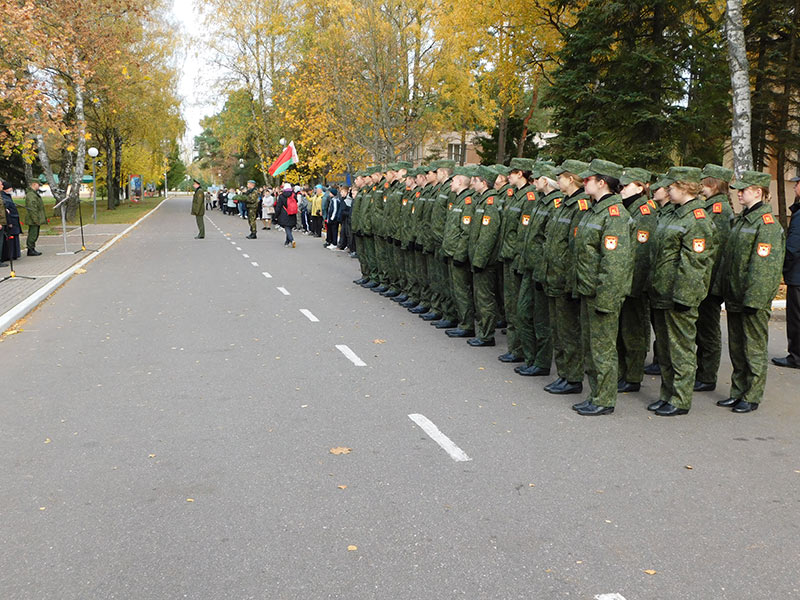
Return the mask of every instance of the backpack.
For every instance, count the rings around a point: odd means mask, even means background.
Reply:
[[[297,201],[294,194],[292,194],[287,198],[286,205],[286,215],[296,215],[298,211],[298,206]]]

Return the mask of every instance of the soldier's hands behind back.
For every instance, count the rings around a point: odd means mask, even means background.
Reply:
[[[690,308],[689,306],[679,303],[675,302],[674,305],[674,310],[677,312],[687,312]]]

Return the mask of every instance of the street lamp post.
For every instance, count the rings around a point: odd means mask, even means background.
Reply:
[[[92,195],[93,201],[93,218],[94,224],[97,224],[96,199],[96,158],[99,153],[98,149],[94,147],[90,147],[88,150],[88,153],[92,160],[93,184],[93,191]]]

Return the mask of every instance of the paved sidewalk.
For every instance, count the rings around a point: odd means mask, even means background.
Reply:
[[[128,228],[130,224],[90,224],[84,226],[84,235],[87,251],[81,251],[81,237],[79,227],[69,228],[67,236],[67,250],[76,254],[58,255],[64,251],[63,236],[41,236],[37,243],[37,248],[43,255],[36,257],[26,257],[26,234],[21,235],[22,256],[18,261],[14,261],[14,269],[17,277],[0,282],[0,314],[3,314],[49,283],[56,276],[86,257],[93,250],[98,249],[115,236]],[[10,276],[10,268],[7,266],[0,269],[0,278]],[[26,279],[22,276],[35,277],[35,279]]]

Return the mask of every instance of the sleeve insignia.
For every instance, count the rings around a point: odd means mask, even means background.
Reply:
[[[523,215],[522,218],[521,223],[523,226],[527,226],[529,224],[530,220],[530,215]]]
[[[488,198],[486,202],[487,205],[493,205],[494,203],[494,198],[493,196],[489,198]]]
[[[472,200],[471,196],[466,198],[465,197],[464,204],[466,205],[470,205],[472,204]]]
[[[471,216],[467,215],[466,215],[462,217],[462,221],[464,225],[470,225],[471,221]]]
[[[451,201],[448,205],[448,210],[452,210],[453,204]]]
[[[579,210],[584,211],[588,210],[588,200],[582,198],[578,200]]]
[[[535,192],[529,191],[531,192],[527,192],[526,196],[528,201],[532,201],[536,200],[536,196]]]
[[[771,249],[771,244],[763,243],[758,244],[757,252],[758,256],[762,257],[766,257],[770,255]]]
[[[554,206],[556,209],[560,207],[562,203],[563,199],[561,198],[555,198],[554,201]]]
[[[712,212],[715,214],[721,214],[722,212],[722,204],[721,202],[717,202],[713,204],[712,208]]]
[[[404,198],[402,201],[402,205],[405,206],[407,205],[408,201],[408,199]]]
[[[573,230],[573,237],[577,237],[578,228],[576,225]]]
[[[620,215],[619,205],[612,205],[608,207],[609,216],[613,216],[615,217]],[[605,239],[608,239],[608,237],[615,237],[613,236],[609,236]]]
[[[485,215],[482,219],[482,225],[484,225],[485,226],[490,224],[491,218],[489,215]]]
[[[514,195],[514,190],[513,188],[509,188],[507,191],[507,195],[510,197]]]
[[[773,224],[774,222],[774,218],[772,214],[764,214],[762,217],[764,223],[767,224]]]
[[[643,204],[639,209],[642,215],[649,215],[651,214],[651,210],[649,206],[647,204]]]
[[[640,243],[646,243],[649,239],[649,231],[643,230],[638,230],[637,233],[637,241]]]
[[[706,218],[706,214],[704,210],[700,208],[693,210],[693,213],[696,220],[704,219]]]
[[[607,250],[616,250],[618,243],[618,236],[605,236],[604,241],[604,245]]]
[[[419,198],[421,194],[420,190],[419,192],[418,190],[415,195],[416,198]]]
[[[706,240],[703,238],[694,238],[693,241],[693,248],[694,252],[699,253],[704,252],[706,244]]]

